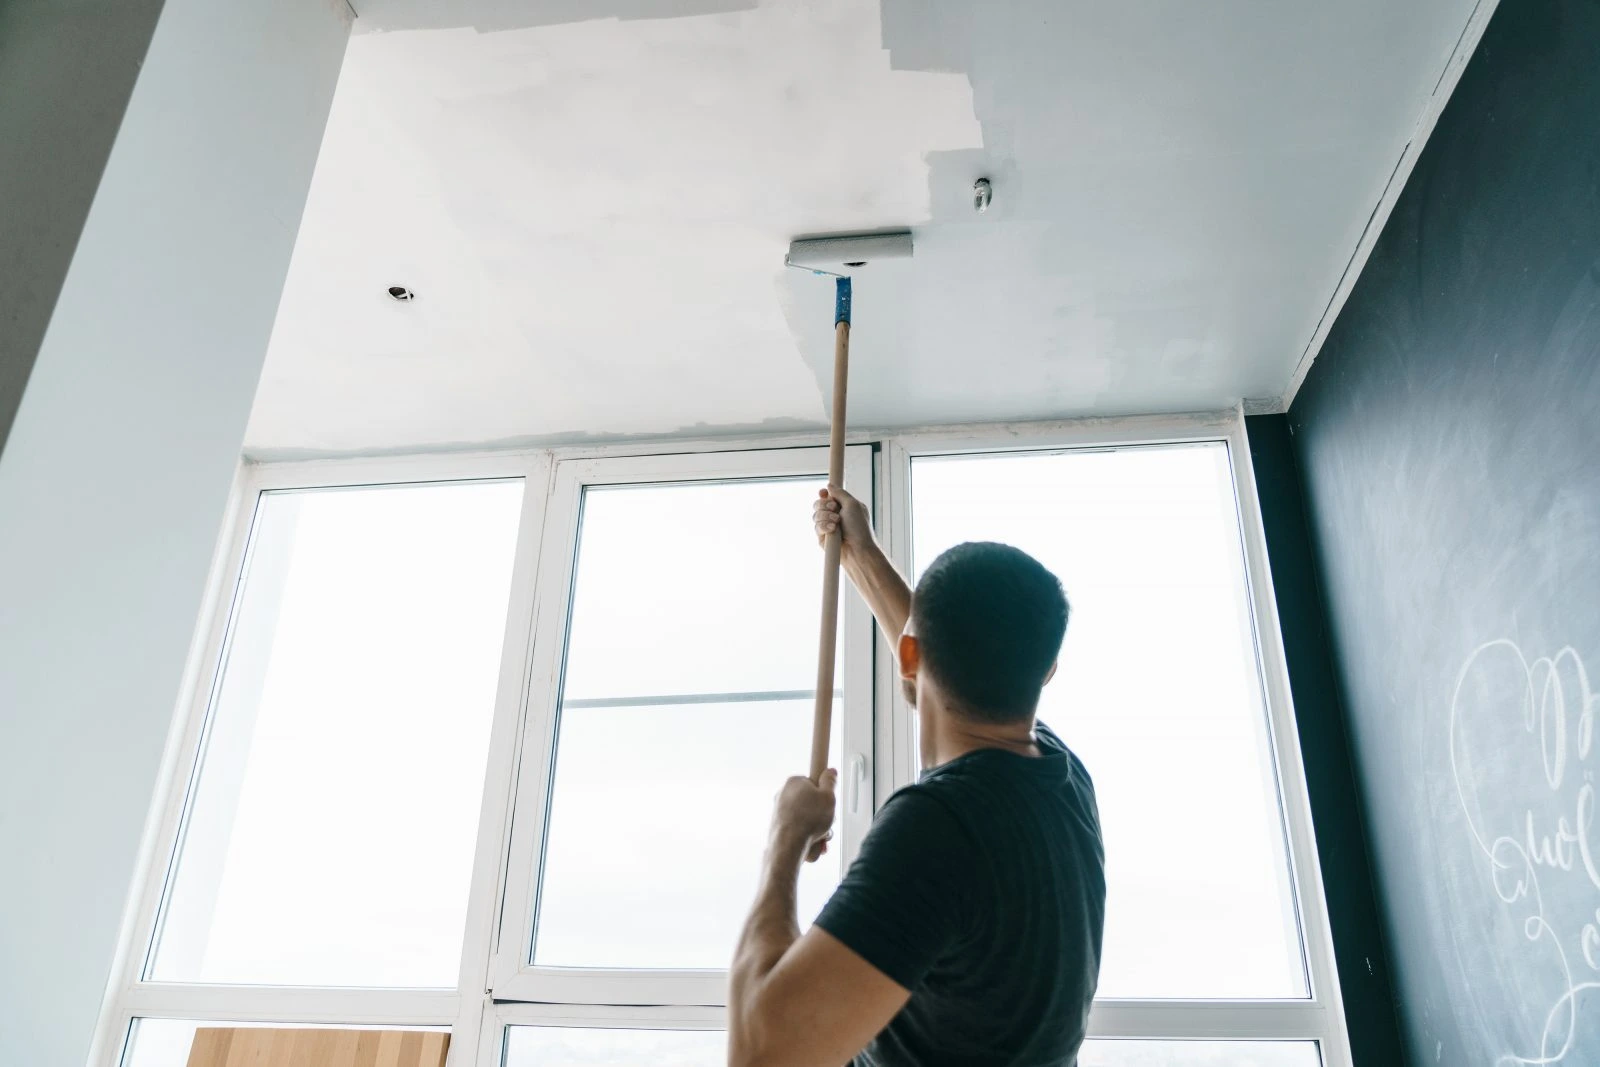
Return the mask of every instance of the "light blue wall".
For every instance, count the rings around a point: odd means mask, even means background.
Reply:
[[[35,294],[53,306],[0,461],[0,1065],[80,1067],[90,1047],[212,553],[348,35],[348,9],[341,0],[179,0],[136,5],[155,26],[143,64],[105,62],[107,33],[139,33],[119,4],[24,1],[7,7],[4,63],[43,47],[74,71],[73,80],[135,79],[86,219],[62,207],[73,183],[34,182],[6,195],[5,211],[53,227],[47,243],[76,247],[57,293]],[[33,93],[7,94],[5,108],[33,109],[34,142],[0,150],[48,153],[110,129],[106,112],[127,90],[61,94],[62,79],[44,79]],[[19,319],[0,315],[0,351],[21,361]],[[20,76],[10,65],[0,75],[8,91]]]

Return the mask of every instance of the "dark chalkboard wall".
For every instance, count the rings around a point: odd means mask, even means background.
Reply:
[[[1324,604],[1306,522],[1304,496],[1285,414],[1247,416],[1245,421],[1299,736],[1339,980],[1353,1060],[1362,1067],[1382,1067],[1402,1063],[1396,1005],[1382,922],[1374,891],[1368,835],[1356,786],[1340,689],[1329,651]]]
[[[1289,415],[1302,475],[1396,982],[1405,1040],[1413,1065],[1600,1064],[1600,645],[1600,0],[1503,0]]]

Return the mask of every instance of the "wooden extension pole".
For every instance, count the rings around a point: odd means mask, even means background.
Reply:
[[[825,539],[823,591],[813,729],[809,777],[818,782],[827,766],[830,745],[833,698],[835,687],[835,659],[840,581],[841,533],[837,529]],[[845,435],[851,293],[851,279],[842,276],[836,280],[836,323],[829,453],[829,486],[842,487],[844,482]]]

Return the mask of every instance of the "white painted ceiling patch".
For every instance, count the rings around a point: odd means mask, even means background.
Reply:
[[[852,357],[852,424],[877,426],[1209,408],[1282,392],[1471,8],[1469,0],[1184,4],[1032,0],[1000,4],[856,0],[356,0],[357,20],[278,318],[246,446],[254,454],[370,451],[822,424],[832,287],[781,266],[795,235],[912,225],[916,258],[857,287]],[[973,211],[977,178],[994,183],[990,210]],[[392,284],[415,291],[413,302],[391,299]]]
[[[249,438],[252,447],[334,450],[508,440],[566,434],[668,433],[696,423],[757,425],[774,420],[821,421],[819,385],[799,356],[779,302],[783,255],[796,232],[921,223],[929,216],[928,153],[982,144],[966,75],[892,70],[873,0],[827,3],[795,0],[724,13],[641,21],[608,19],[482,32],[470,27],[363,33],[353,37],[286,289]],[[420,295],[399,305],[384,292],[399,283]]]

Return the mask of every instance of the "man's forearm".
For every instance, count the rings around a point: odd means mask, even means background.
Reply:
[[[912,589],[876,542],[845,552],[842,558],[844,568],[855,587],[866,601],[893,650],[905,628],[910,612]]]
[[[799,937],[796,898],[797,880],[806,845],[805,841],[776,836],[769,845],[756,902],[741,934],[729,974],[728,1022],[730,1049],[735,1054],[730,1062],[745,1063],[760,1041],[758,1012],[761,989],[767,976]]]

